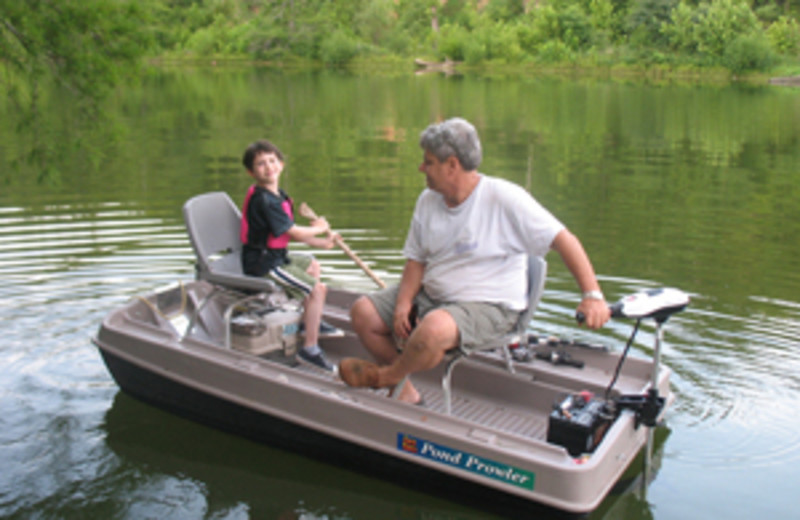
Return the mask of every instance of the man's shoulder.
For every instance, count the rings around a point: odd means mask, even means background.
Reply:
[[[431,205],[441,201],[442,197],[439,193],[429,188],[425,188],[418,197],[417,202],[417,207],[423,207],[421,206]]]
[[[482,174],[482,184],[484,188],[505,191],[514,191],[525,190],[520,185],[512,181],[499,177]]]
[[[513,202],[524,203],[529,201],[532,197],[528,191],[517,183],[498,177],[483,175],[481,185],[484,195],[490,197],[495,200],[500,200],[509,204]]]

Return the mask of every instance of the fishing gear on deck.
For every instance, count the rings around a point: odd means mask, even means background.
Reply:
[[[589,350],[606,352],[610,349],[604,345],[598,344],[593,344],[577,341],[564,339],[553,336],[542,338],[532,333],[527,335],[527,342],[523,342],[510,345],[511,354],[514,360],[518,362],[530,362],[535,358],[540,360],[547,361],[555,365],[565,365],[572,366],[576,368],[583,368],[585,363],[581,360],[574,357],[562,347],[576,347]],[[535,348],[544,346],[556,349],[552,351],[534,350]]]
[[[537,352],[534,356],[538,359],[547,361],[555,365],[565,365],[577,368],[583,368],[585,363],[581,360],[575,359],[567,352],[563,351],[552,351],[548,352]]]

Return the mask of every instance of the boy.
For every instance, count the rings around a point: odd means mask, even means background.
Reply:
[[[298,350],[298,359],[327,371],[336,371],[335,367],[329,362],[318,345],[320,326],[336,329],[320,321],[328,287],[319,281],[320,265],[311,255],[290,254],[287,249],[290,239],[303,242],[313,247],[328,249],[333,247],[335,237],[329,233],[329,225],[323,217],[312,221],[310,226],[298,226],[294,221],[292,200],[279,186],[279,179],[284,167],[283,153],[268,140],[259,140],[248,146],[244,153],[243,164],[256,183],[248,190],[243,206],[240,237],[243,243],[242,264],[244,273],[253,276],[268,276],[285,289],[291,296],[303,299],[304,309],[303,319],[305,332],[303,347]],[[324,237],[317,236],[327,233]]]

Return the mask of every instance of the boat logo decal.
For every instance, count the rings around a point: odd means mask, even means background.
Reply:
[[[526,489],[532,490],[534,486],[535,473],[499,462],[445,446],[410,435],[398,432],[397,439],[397,449],[404,452],[462,469]]]

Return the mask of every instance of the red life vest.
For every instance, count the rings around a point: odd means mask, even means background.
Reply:
[[[256,185],[251,185],[247,193],[244,201],[240,226],[240,239],[245,245],[248,241],[249,224],[247,218],[247,213],[250,200],[256,188]],[[276,237],[270,233],[268,236],[266,246],[271,249],[283,249],[288,246],[290,239],[288,232]],[[282,208],[287,215],[293,220],[293,213],[291,200],[287,198],[282,201]]]

